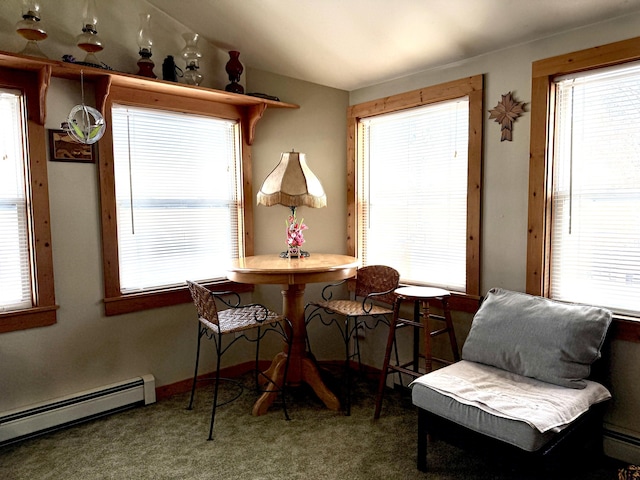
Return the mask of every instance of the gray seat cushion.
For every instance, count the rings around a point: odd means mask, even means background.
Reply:
[[[475,431],[503,441],[529,452],[536,451],[552,439],[555,434],[552,430],[542,433],[523,422],[496,416],[477,407],[461,403],[451,397],[438,392],[422,384],[414,383],[412,387],[412,400],[414,405]]]
[[[561,431],[587,411],[592,405],[608,400],[611,396],[610,392],[600,384],[587,380],[586,389],[576,389],[559,386],[509,372],[490,366],[464,360],[422,376],[411,383],[413,403],[417,406],[468,428],[501,440],[528,451],[535,451],[550,440],[555,433]]]

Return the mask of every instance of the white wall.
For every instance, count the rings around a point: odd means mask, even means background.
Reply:
[[[494,286],[520,291],[525,291],[526,277],[527,208],[530,125],[530,114],[526,113],[515,122],[512,142],[500,142],[500,125],[490,120],[488,110],[496,106],[502,95],[512,91],[517,101],[531,102],[531,65],[533,61],[639,36],[640,15],[630,15],[614,20],[571,31],[563,34],[433,69],[393,81],[350,92],[350,105],[473,75],[485,74],[485,103],[483,193],[481,248],[481,288],[483,293]],[[607,428],[640,439],[640,384],[637,380],[637,368],[640,363],[640,344],[616,341],[612,346],[611,373],[613,400],[607,414]],[[640,463],[640,449],[636,449],[620,457],[636,463]]]
[[[297,217],[310,227],[304,234],[305,240],[304,249],[310,252],[346,254],[346,112],[348,105],[348,92],[296,80],[262,71],[249,69],[247,80],[249,90],[278,96],[281,100],[300,105],[298,110],[268,110],[259,124],[255,142],[252,149],[254,181],[254,198],[263,181],[280,160],[280,153],[294,149],[306,154],[307,164],[320,180],[327,196],[327,206],[320,209],[301,207],[297,209]],[[289,214],[289,209],[282,206],[254,206],[255,255],[279,252],[285,249],[285,220]],[[344,348],[337,340],[337,331],[328,332],[319,325],[311,324],[309,331],[314,340],[314,352],[321,358],[341,358]],[[279,286],[260,285],[256,287],[254,299],[281,310],[282,299]],[[305,289],[305,301],[319,297],[322,285],[310,284]]]

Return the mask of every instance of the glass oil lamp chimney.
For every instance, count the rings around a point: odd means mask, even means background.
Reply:
[[[140,23],[140,27],[138,31],[137,43],[139,48],[139,52],[140,58],[137,63],[139,69],[137,75],[153,78],[158,78],[153,71],[155,64],[151,59],[152,53],[153,40],[151,36],[151,27],[150,23],[151,19],[151,15],[147,13],[139,13]]]
[[[198,47],[199,34],[195,33],[184,33],[182,36],[186,43],[186,44],[181,53],[181,57],[185,60],[186,66],[183,76],[187,84],[196,85],[200,85],[203,79],[203,75],[199,73],[199,61],[202,56],[202,54]]]
[[[48,35],[41,20],[40,13],[40,2],[36,1],[23,0],[22,5],[22,20],[16,24],[16,32],[28,41],[23,50],[19,53],[25,55],[46,58],[48,57],[40,50],[37,42],[46,39]]]
[[[96,26],[98,22],[96,5],[95,0],[87,0],[85,14],[83,20],[82,34],[77,37],[77,46],[81,49],[88,53],[87,54],[83,62],[97,66],[101,66],[101,63],[95,55],[97,53],[103,50],[104,48],[102,41],[98,35]]]

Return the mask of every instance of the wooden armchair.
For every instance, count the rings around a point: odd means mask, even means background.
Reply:
[[[473,320],[470,332],[463,347],[461,361],[423,376],[412,382],[412,401],[418,408],[418,470],[427,471],[428,438],[440,436],[454,443],[490,447],[490,453],[499,450],[504,458],[532,459],[535,465],[561,447],[588,445],[601,453],[602,441],[601,425],[604,406],[612,394],[600,383],[592,380],[592,364],[601,357],[601,352],[612,316],[609,311],[596,307],[566,304],[539,297],[493,288],[487,295]]]

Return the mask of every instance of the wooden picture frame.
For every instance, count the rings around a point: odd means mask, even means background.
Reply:
[[[78,142],[74,139],[64,130],[49,129],[49,145],[50,161],[60,161],[86,163],[95,163],[96,153],[95,144],[83,144]]]

